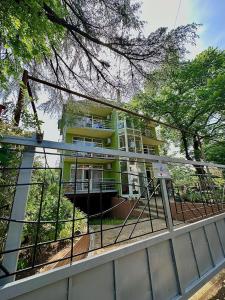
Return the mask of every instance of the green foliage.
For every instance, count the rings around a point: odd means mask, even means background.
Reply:
[[[212,161],[216,163],[223,164],[225,165],[225,142],[221,142],[223,141],[216,143],[212,143],[208,144],[205,148],[206,158],[207,160]]]
[[[225,125],[225,100],[225,52],[217,49],[210,48],[200,53],[193,61],[181,62],[176,61],[171,65],[166,65],[159,70],[150,75],[144,92],[138,95],[133,101],[132,105],[136,110],[137,107],[146,113],[156,118],[162,119],[168,123],[178,128],[178,131],[172,131],[169,127],[170,134],[170,138],[175,141],[180,140],[181,151],[185,152],[187,158],[190,159],[190,149],[194,148],[194,157],[197,161],[200,157],[199,146],[194,143],[194,136],[200,135],[208,139],[215,137],[219,138],[223,136]],[[191,132],[189,135],[187,131]]]
[[[34,223],[28,223],[23,226],[23,233],[22,244],[32,244],[36,242],[52,241],[56,238],[70,238],[73,234],[73,228],[72,223],[74,206],[67,198],[63,196],[63,191],[60,192],[59,187],[59,175],[56,171],[48,169],[43,169],[43,163],[37,158],[33,166],[36,168],[33,172],[32,177],[32,183],[30,186],[29,195],[26,210],[25,221],[34,221]],[[21,163],[21,149],[12,149],[11,146],[3,146],[1,149],[1,160],[0,185],[6,185],[0,188],[0,213],[1,217],[9,218],[14,197],[18,173],[18,168]],[[75,211],[75,218],[74,235],[76,231],[84,231],[86,226],[85,214],[76,208]],[[21,251],[18,264],[18,268],[23,268],[29,265],[32,258],[32,251]],[[0,251],[3,251],[7,230],[7,221],[3,222],[0,222]],[[54,221],[52,222],[40,223],[38,227],[37,222],[39,218],[39,213],[40,211],[40,221]],[[40,256],[43,249],[37,249],[37,260]],[[56,220],[58,219],[57,234],[56,236]],[[52,247],[48,245],[45,249],[46,252]],[[68,221],[69,222],[59,222],[63,220]]]
[[[14,147],[12,150],[12,146],[6,145],[0,145],[0,187],[1,185],[0,192],[0,213],[1,217],[9,218],[13,201],[15,190],[15,185],[17,180],[18,172],[18,167],[20,166],[21,158],[20,152],[21,148],[19,147]],[[3,249],[6,236],[7,226],[7,222],[3,220],[0,224],[0,253]]]
[[[197,183],[197,179],[195,175],[194,177],[194,169],[192,169],[190,165],[190,167],[188,167],[181,165],[169,165],[169,168],[172,179],[173,177],[173,182],[175,186],[182,186],[186,185],[188,186],[192,186]]]
[[[64,35],[64,31],[62,27],[52,23],[48,19],[43,9],[43,4],[45,3],[51,6],[62,17],[65,13],[61,1],[57,0],[38,1],[34,0],[17,1],[13,0],[2,0],[0,3],[0,35],[1,39],[0,44],[1,49],[0,70],[0,86],[7,90],[8,80],[11,76],[17,79],[25,65],[33,61],[40,63],[45,57],[49,57],[51,54],[51,47],[53,46],[58,47]]]
[[[23,233],[24,237],[24,240],[29,240],[30,243],[35,242],[38,230],[38,241],[47,241],[54,240],[56,231],[56,220],[71,220],[73,216],[73,204],[66,198],[60,195],[60,204],[59,201],[59,183],[57,173],[49,170],[35,170],[33,176],[33,185],[31,186],[26,212],[26,221],[38,221],[39,213],[40,213],[40,221],[55,221],[52,223],[41,223],[37,229],[37,225],[29,224],[25,225]],[[67,222],[58,222],[57,233],[57,238],[69,238],[72,234],[72,221]],[[84,230],[85,224],[85,219],[75,222],[74,232],[78,230],[80,231]],[[77,207],[75,210],[75,218],[79,219],[86,217]],[[59,210],[57,209],[59,204]]]

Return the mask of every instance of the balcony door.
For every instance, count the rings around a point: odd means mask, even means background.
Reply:
[[[88,184],[89,186],[89,190],[92,191],[100,191],[100,182],[102,182],[103,178],[103,166],[99,166],[79,165],[77,166],[76,183],[76,191],[79,192],[88,192]],[[71,182],[74,182],[75,178],[75,167],[73,164],[71,167]]]
[[[96,167],[91,170],[91,174],[92,190],[96,190],[100,191],[100,183],[102,182],[103,178],[103,169],[101,168]]]

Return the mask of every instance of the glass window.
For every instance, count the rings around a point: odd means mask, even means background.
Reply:
[[[124,162],[120,162],[121,172],[127,172],[127,162],[123,161]]]
[[[122,174],[121,174],[122,190],[122,194],[129,194],[129,189],[128,178],[128,174],[126,173]]]
[[[102,119],[94,118],[93,119],[93,128],[104,128],[104,121]]]
[[[133,136],[129,135],[128,136],[128,151],[133,152],[135,151],[135,141]]]
[[[144,149],[144,153],[147,154],[154,154],[152,155],[156,154],[156,150],[154,146],[148,145],[143,145]]]
[[[126,149],[125,135],[120,135],[119,138],[119,145],[120,149],[125,151]]]
[[[119,120],[118,123],[118,129],[120,129],[124,128],[124,120]]]
[[[126,124],[127,128],[133,128],[133,121],[130,119],[126,119]]]
[[[87,117],[83,117],[82,123],[83,121],[83,127],[92,127],[92,117],[86,116]]]
[[[141,151],[142,153],[141,141],[140,137],[136,136],[135,136],[136,150],[136,152],[140,153]]]

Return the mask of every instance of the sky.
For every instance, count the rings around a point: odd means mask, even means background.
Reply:
[[[178,26],[194,22],[198,24],[202,24],[198,30],[199,38],[197,41],[196,46],[192,46],[188,48],[190,52],[187,58],[192,59],[199,53],[210,46],[218,47],[225,50],[225,0],[142,0],[143,4],[141,10],[141,16],[146,22],[144,29],[145,35],[155,30],[160,27],[166,27],[170,30]],[[44,139],[58,141],[59,137],[59,132],[57,128],[57,119],[44,114],[39,111],[39,118],[43,120],[46,123],[42,126],[44,131]],[[43,97],[47,97],[44,94]]]

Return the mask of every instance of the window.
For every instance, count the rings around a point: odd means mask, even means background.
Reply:
[[[120,135],[119,138],[119,148],[124,151],[126,150],[126,146],[125,135]]]
[[[141,153],[142,151],[141,138],[137,136],[135,136],[136,151],[136,152]]]
[[[120,129],[124,128],[124,120],[119,120],[118,123],[118,129]]]
[[[124,161],[120,162],[121,173],[122,172],[127,172],[127,162],[125,161]]]
[[[125,173],[121,174],[121,176],[122,190],[122,194],[129,194],[129,187],[128,174],[126,173]]]
[[[135,152],[135,141],[133,136],[132,135],[128,135],[128,151],[131,152]]]
[[[105,127],[104,124],[103,120],[99,118],[93,118],[93,126],[91,127],[96,128],[104,128]]]
[[[130,119],[126,119],[126,124],[127,128],[133,128],[133,121]]]
[[[152,154],[152,155],[156,154],[156,150],[154,146],[150,145],[143,145],[144,150],[143,148],[145,154]]]

